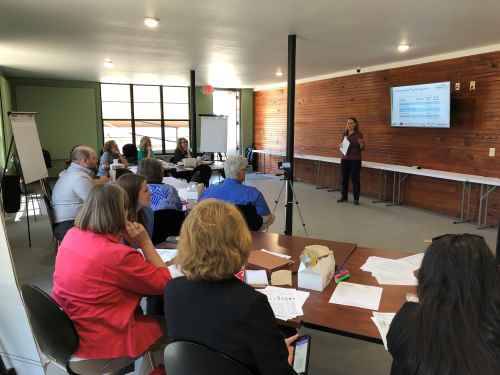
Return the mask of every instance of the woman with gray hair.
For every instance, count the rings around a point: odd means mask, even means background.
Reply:
[[[274,216],[270,211],[269,207],[262,194],[257,188],[243,184],[246,174],[246,170],[248,163],[247,159],[241,156],[229,156],[225,162],[224,167],[226,178],[222,184],[211,186],[202,194],[199,201],[209,198],[213,198],[235,204],[241,206],[250,205],[254,206],[258,215],[262,217],[264,226],[260,229],[265,229],[274,222]]]

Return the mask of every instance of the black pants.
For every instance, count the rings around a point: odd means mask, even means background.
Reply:
[[[58,223],[55,224],[54,229],[54,235],[59,242],[61,242],[65,236],[66,232],[74,226],[74,220],[69,220],[71,221],[66,221]]]
[[[361,160],[349,160],[341,159],[342,181],[342,194],[341,198],[346,200],[348,199],[349,183],[349,178],[351,178],[352,182],[354,200],[357,201],[359,200],[360,190],[360,178],[361,164]]]

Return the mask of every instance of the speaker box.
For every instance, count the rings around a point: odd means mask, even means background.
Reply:
[[[10,213],[15,213],[20,210],[21,202],[20,176],[8,175],[4,175],[2,181],[2,196],[3,204],[5,212]]]

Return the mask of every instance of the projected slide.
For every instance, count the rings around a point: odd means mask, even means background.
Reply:
[[[442,83],[396,87],[391,88],[391,125],[395,127],[427,127],[446,128],[450,127],[450,82],[440,82]]]

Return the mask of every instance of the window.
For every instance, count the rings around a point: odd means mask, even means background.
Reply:
[[[153,149],[156,153],[175,149],[178,137],[183,137],[189,139],[189,87],[181,87],[145,85],[107,84],[102,83],[101,90],[104,142],[114,139],[120,148],[129,143],[134,143],[138,146],[142,137],[147,136],[151,138]]]

